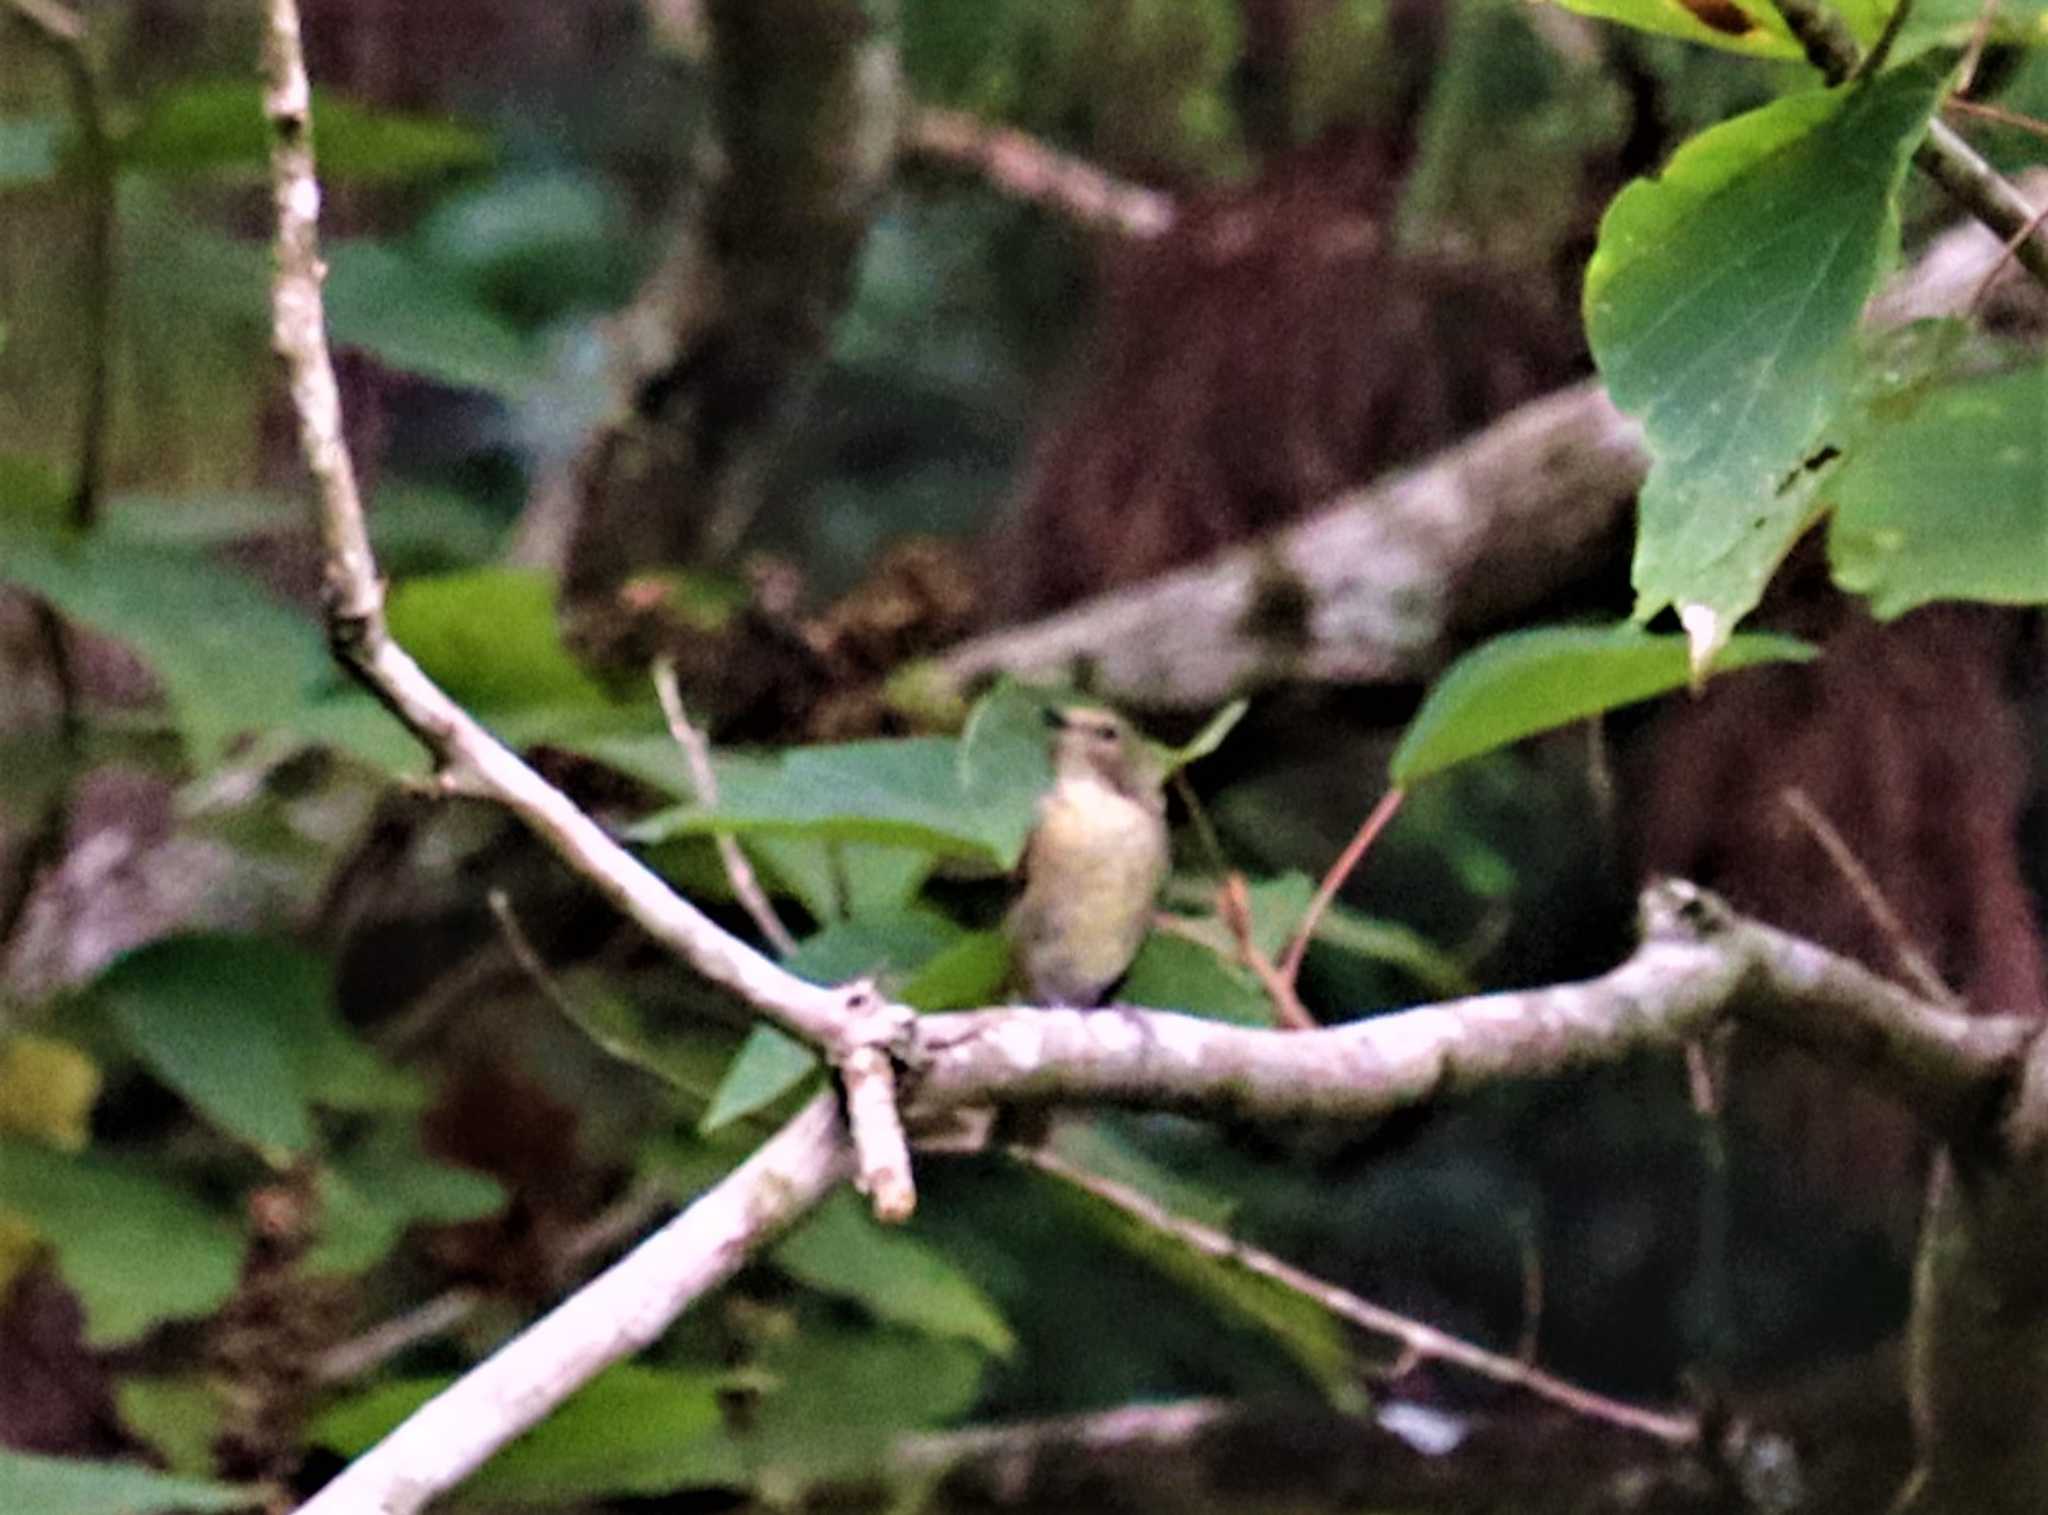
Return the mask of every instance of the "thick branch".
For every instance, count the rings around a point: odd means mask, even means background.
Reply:
[[[1615,555],[1648,463],[1636,423],[1616,411],[1599,387],[1590,383],[1529,403],[1427,464],[1338,498],[1315,515],[1264,540],[1044,618],[962,643],[936,660],[939,676],[962,689],[1000,672],[1055,681],[1081,672],[1102,697],[1138,707],[1197,709],[1284,681],[1419,683],[1456,655],[1470,636],[1548,598]],[[1961,312],[2004,254],[1998,239],[1967,223],[1945,235],[1870,307],[1870,323],[1881,327]],[[2048,175],[2023,179],[2027,196],[2048,197]],[[2039,294],[2032,284],[2013,278],[2014,289]],[[1274,636],[1275,625],[1295,630],[1292,640]]]
[[[649,1345],[692,1302],[719,1284],[853,1174],[851,1150],[835,1098],[822,1094],[728,1176],[627,1256],[428,1403],[302,1506],[299,1515],[410,1515],[475,1471],[496,1451],[535,1425],[600,1371]]]
[[[1529,404],[1431,463],[1344,497],[1324,511],[1275,537],[1025,626],[962,643],[938,660],[941,674],[962,687],[1000,671],[1024,678],[1062,679],[1085,667],[1092,687],[1116,701],[1150,707],[1210,707],[1244,690],[1280,681],[1389,682],[1420,680],[1451,656],[1461,629],[1503,619],[1540,600],[1609,549],[1647,469],[1639,429],[1593,385],[1582,385]],[[1300,606],[1299,616],[1273,613]]]
[[[2016,1017],[1971,1018],[1930,1004],[1828,950],[1735,915],[1694,887],[1673,880],[1645,892],[1643,945],[1615,970],[1583,983],[1493,994],[1431,1005],[1312,1032],[1274,1032],[1151,1010],[990,1010],[923,1017],[908,1061],[911,1118],[975,1103],[1110,1103],[1254,1120],[1366,1120],[1510,1079],[1539,1078],[1618,1059],[1640,1049],[1681,1046],[1730,1012],[1740,1014],[1902,1094],[1939,1129],[1968,1124],[2014,1079],[2039,1027]]]

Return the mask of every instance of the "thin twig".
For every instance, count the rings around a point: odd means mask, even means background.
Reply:
[[[519,922],[505,890],[493,888],[485,898],[509,952],[526,977],[565,1020],[605,1055],[708,1106],[713,1090],[687,1085],[672,1069],[653,1058],[636,1045],[599,1025],[565,992],[556,975],[551,972]]]
[[[314,1360],[311,1371],[315,1384],[334,1385],[350,1382],[367,1375],[418,1344],[444,1336],[472,1317],[486,1298],[478,1289],[462,1286],[443,1291],[418,1306],[383,1321],[326,1350]]]
[[[1293,981],[1275,965],[1253,935],[1247,886],[1243,874],[1230,871],[1217,891],[1217,913],[1235,942],[1239,959],[1259,980],[1274,1008],[1276,1023],[1297,1030],[1317,1030],[1319,1023],[1301,1001]]]
[[[1400,788],[1391,788],[1380,799],[1341,854],[1325,875],[1279,965],[1279,971],[1289,984],[1297,983],[1300,968],[1316,926],[1344,883],[1399,809],[1405,795]]]
[[[1780,801],[1815,841],[1858,900],[1860,906],[1888,943],[1900,971],[1923,995],[1949,1009],[1961,1008],[1962,999],[1943,981],[1873,877],[1836,828],[1801,786],[1793,785],[1781,790]]]
[[[706,740],[689,720],[682,699],[673,660],[664,654],[653,663],[653,679],[670,734],[684,755],[700,806],[714,811],[719,803],[717,782]],[[794,953],[798,943],[780,919],[736,837],[729,831],[716,831],[712,837],[733,892],[762,935],[782,958]]]
[[[1980,102],[1956,96],[1946,100],[1942,106],[1945,110],[1979,118],[2036,135],[2048,136],[2048,123],[2036,117],[1988,102]]]
[[[974,169],[1007,195],[1055,209],[1086,228],[1111,230],[1133,238],[1154,238],[1171,228],[1177,215],[1173,199],[1164,193],[1122,181],[1091,164],[1015,129],[990,126],[967,112],[924,106],[912,115],[905,138],[906,147],[925,156]]]
[[[1266,1251],[1213,1228],[1173,1214],[1147,1195],[1071,1162],[1040,1146],[1008,1148],[1013,1157],[1098,1199],[1130,1217],[1208,1257],[1231,1263],[1305,1297],[1336,1317],[1399,1343],[1411,1357],[1454,1365],[1498,1383],[1509,1385],[1583,1416],[1681,1447],[1698,1441],[1699,1425],[1692,1417],[1660,1413],[1612,1399],[1372,1303],[1297,1268]]]
[[[1955,92],[1958,97],[1966,96],[1974,86],[1977,69],[1989,40],[1991,29],[1996,16],[1999,0],[1984,0],[1973,27],[1969,42],[1956,75]]]
[[[2004,244],[1998,259],[1982,278],[1976,287],[1964,312],[1964,319],[1972,318],[1983,306],[2008,261],[2014,259],[2021,245],[2030,239],[2048,218],[2048,203],[2044,205],[2025,226]]]
[[[1914,0],[1895,0],[1883,27],[1869,50],[1851,71],[1848,82],[1855,83],[1875,75],[1881,71],[1914,7]]]

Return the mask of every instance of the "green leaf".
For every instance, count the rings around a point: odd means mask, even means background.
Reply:
[[[231,1294],[240,1274],[244,1241],[229,1224],[176,1185],[170,1176],[147,1166],[93,1155],[67,1156],[32,1143],[0,1137],[0,1194],[7,1209],[27,1218],[56,1249],[61,1275],[86,1308],[86,1337],[96,1345],[129,1340],[167,1319],[205,1315]]]
[[[263,116],[259,91],[254,81],[216,79],[181,83],[158,91],[145,103],[140,121],[117,144],[123,167],[156,175],[261,175],[267,168],[273,135]],[[325,89],[314,89],[313,122],[321,176],[332,183],[396,183],[482,165],[491,157],[488,140],[480,133],[450,121],[369,108]]]
[[[1123,1209],[1081,1189],[1062,1184],[1060,1200],[1111,1241],[1227,1314],[1271,1337],[1334,1402],[1345,1406],[1359,1398],[1358,1377],[1347,1326],[1303,1294],[1248,1270],[1234,1260],[1212,1256],[1132,1216]],[[1121,1177],[1135,1187],[1144,1187],[1128,1169]],[[1133,1152],[1126,1158],[1135,1164],[1140,1155]]]
[[[129,1463],[43,1456],[0,1448],[0,1508],[26,1515],[135,1515],[140,1512],[251,1510],[262,1506],[267,1498],[263,1489],[168,1475]]]
[[[1480,987],[1457,959],[1405,923],[1360,914],[1334,902],[1319,920],[1314,938],[1317,942],[1399,970],[1421,987],[1431,999],[1451,999],[1477,994]],[[1492,894],[1505,893],[1505,888],[1494,888]]]
[[[956,752],[959,789],[974,813],[986,820],[996,866],[1005,872],[1016,867],[1035,821],[1037,801],[1053,781],[1045,713],[1059,693],[1002,680],[973,706]]]
[[[189,935],[161,939],[122,957],[95,982],[91,992],[137,1056],[162,1080],[220,1126],[263,1150],[300,1151],[312,1141],[311,1103],[365,1111],[417,1109],[425,1097],[416,1077],[385,1064],[347,1030],[333,1011],[331,972],[325,960],[287,942],[257,937]]]
[[[309,987],[290,954],[226,938],[190,937],[158,941],[123,956],[94,983],[93,994],[132,1051],[156,1076],[224,1130],[269,1155],[299,1153],[312,1144],[314,1133],[307,1095],[274,1012]],[[272,966],[285,970],[281,981],[261,975]]]
[[[1621,23],[1651,33],[1672,36],[1730,51],[1757,56],[1792,58],[1802,56],[1802,50],[1773,6],[1761,0],[1558,0],[1565,7],[1585,15]]]
[[[369,350],[390,366],[517,403],[542,379],[545,369],[541,351],[484,305],[456,278],[409,254],[366,239],[335,243],[328,252],[330,268],[325,290],[332,339]]]
[[[771,1253],[775,1265],[815,1290],[860,1303],[876,1319],[935,1336],[963,1339],[1004,1358],[1014,1350],[1014,1336],[984,1292],[932,1247],[899,1229],[881,1226],[849,1192],[834,1195]]]
[[[1689,653],[1684,638],[1653,634],[1632,625],[1601,628],[1543,628],[1503,635],[1465,654],[1439,679],[1398,746],[1389,765],[1392,782],[1403,789],[1456,764],[1541,732],[1686,686],[1690,677]],[[1727,644],[1715,664],[1722,671],[1773,661],[1806,661],[1817,654],[1808,644],[1778,636],[1744,635]]]
[[[1874,614],[1888,619],[1937,599],[1966,599],[2013,605],[2048,603],[2048,366],[1952,385],[1924,396],[1908,415],[1877,426],[1825,488],[1835,508],[1828,544],[1834,575],[1841,587],[1869,597]]]
[[[938,737],[860,742],[787,750],[773,765],[723,776],[717,809],[689,806],[664,811],[637,825],[630,834],[637,840],[654,842],[724,830],[744,836],[785,834],[921,848],[942,855],[977,859],[1000,866],[1010,827],[999,819],[990,825],[967,804],[955,775],[955,742]]]
[[[931,911],[908,910],[835,923],[806,939],[785,963],[791,971],[820,984],[837,984],[865,976],[899,978],[936,959],[961,942],[966,934],[950,920]],[[757,1024],[734,1057],[701,1120],[698,1132],[706,1135],[766,1108],[798,1086],[818,1064],[812,1051],[770,1026]]]
[[[965,1414],[977,1400],[988,1361],[985,1351],[958,1340],[880,1328],[857,1333],[810,1329],[768,1351],[761,1366],[774,1377],[752,1410],[749,1432],[730,1438],[756,1477],[782,1483],[845,1476],[882,1467],[902,1434],[950,1422]]]
[[[1301,872],[1291,872],[1282,876],[1250,883],[1247,888],[1251,938],[1255,945],[1270,958],[1276,959],[1296,934],[1316,891],[1316,882]]]
[[[1228,704],[1214,714],[1194,736],[1182,746],[1166,751],[1165,769],[1169,775],[1216,751],[1230,732],[1240,721],[1249,708],[1249,700],[1239,699]]]
[[[753,834],[747,845],[767,863],[778,883],[794,894],[814,919],[825,924],[864,914],[885,914],[909,908],[932,869],[935,857],[927,849],[875,843],[829,841],[801,835]]]
[[[1700,668],[1759,599],[1767,579],[1815,514],[1813,458],[1850,395],[1855,375],[1855,331],[1864,304],[1896,248],[1898,187],[1945,79],[1931,60],[1886,74],[1866,85],[1794,95],[1701,133],[1682,148],[1660,178],[1632,183],[1609,208],[1586,280],[1585,304],[1590,342],[1614,403],[1641,419],[1654,463],[1641,497],[1634,575],[1639,621],[1678,603]]]
[[[964,933],[961,927],[936,911],[914,909],[859,918],[831,925],[804,940],[784,964],[791,972],[828,987],[862,977],[894,979],[908,973],[956,943]]]
[[[563,648],[551,580],[539,571],[491,567],[409,580],[392,589],[387,612],[392,634],[452,698],[480,714],[495,717],[522,710],[588,707],[604,711],[614,705],[606,693]]]
[[[1011,954],[1007,937],[1000,930],[971,931],[931,957],[905,978],[897,995],[906,1004],[923,1011],[963,1009],[993,1004],[1001,995],[1010,978]]]
[[[625,1362],[605,1371],[483,1468],[455,1496],[462,1502],[563,1503],[610,1496],[663,1494],[692,1484],[744,1484],[744,1469],[723,1440],[721,1398],[731,1379],[723,1372],[659,1369]],[[367,1449],[446,1386],[448,1380],[412,1380],[385,1385],[331,1407],[312,1422],[310,1439],[351,1457]]]
[[[1263,1026],[1273,1024],[1273,1005],[1250,973],[1208,948],[1173,934],[1153,933],[1141,947],[1115,997],[1121,1003],[1164,1008],[1243,1025]]]
[[[214,1468],[213,1443],[220,1433],[227,1408],[224,1388],[197,1373],[179,1377],[124,1377],[114,1386],[120,1420],[163,1458],[172,1472],[201,1475]]]
[[[101,538],[64,542],[0,535],[0,576],[50,600],[63,614],[127,643],[161,680],[196,765],[208,768],[238,736],[254,732],[287,732],[315,742],[330,739],[383,769],[417,767],[417,750],[411,738],[363,693],[343,685],[316,626],[248,581],[197,553]]]
[[[652,842],[722,830],[754,838],[796,836],[825,841],[871,843],[964,860],[1004,873],[1015,867],[1033,823],[1037,800],[1052,780],[1043,712],[1048,693],[1004,682],[978,702],[959,741],[930,737],[788,749],[773,762],[720,770],[720,801],[715,810],[692,804],[662,812],[635,827],[634,839]],[[902,858],[877,862],[876,890],[861,893],[832,887],[824,869],[844,866],[795,849],[769,848],[770,861],[820,919],[832,919],[893,889],[907,897],[911,865]]]
[[[835,844],[835,871],[842,882],[847,917],[881,916],[907,910],[930,875],[934,859],[925,849],[858,843]]]
[[[818,1065],[818,1058],[809,1048],[771,1026],[760,1024],[752,1029],[721,1080],[697,1129],[703,1137],[767,1108],[802,1083]]]

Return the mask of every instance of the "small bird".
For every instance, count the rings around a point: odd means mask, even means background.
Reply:
[[[1029,1004],[1083,1008],[1097,1004],[1127,971],[1151,925],[1156,898],[1169,866],[1162,765],[1123,718],[1098,707],[1047,710],[1055,782],[1041,800],[1024,856],[1025,889],[1007,917],[1014,988]]]

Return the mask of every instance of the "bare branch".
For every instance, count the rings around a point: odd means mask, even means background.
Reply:
[[[329,635],[339,658],[435,755],[444,789],[491,797],[510,810],[575,871],[598,887],[620,910],[707,979],[730,990],[788,1031],[836,1056],[851,1049],[844,995],[805,982],[717,927],[446,695],[387,633],[379,579],[352,464],[343,440],[338,392],[326,338],[316,223],[321,199],[312,158],[310,100],[295,0],[271,0],[267,32],[265,109],[276,136],[271,168],[278,228],[273,303],[273,342],[286,365],[304,452],[316,486],[325,549]]]
[[[1118,1007],[1094,1011],[1011,1009],[929,1015],[918,1020],[905,1081],[912,1124],[959,1105],[1108,1103],[1253,1120],[1364,1120],[1512,1079],[1539,1078],[1694,1039],[1733,1009],[1821,1057],[1905,1096],[1937,1132],[1958,1128],[1982,1114],[1986,1098],[2010,1079],[2041,1028],[2023,1017],[1967,1016],[1932,1005],[1851,960],[1733,913],[1705,892],[1672,880],[1645,891],[1643,945],[1617,968],[1587,982],[1459,999],[1309,1032],[1246,1028],[1163,1011]]]
[[[1171,228],[1177,213],[1172,196],[1121,180],[1082,159],[1055,148],[1021,131],[988,125],[967,112],[924,106],[910,120],[904,146],[935,160],[961,165],[976,171],[1002,192],[1032,203],[1048,206],[1084,227],[1111,231],[1135,238],[1152,238]]]
[[[411,1515],[467,1477],[503,1446],[539,1422],[597,1373],[649,1345],[691,1303],[715,1287],[852,1175],[852,1153],[835,1097],[821,1094],[733,1172],[617,1263],[429,1402],[300,1507],[300,1515]]]
[[[1400,788],[1391,788],[1373,808],[1342,852],[1325,874],[1280,962],[1279,971],[1290,987],[1297,982],[1300,969],[1316,927],[1339,891],[1399,809],[1405,796]]]
[[[1599,387],[1588,383],[1530,403],[1428,464],[1342,497],[1328,509],[1272,537],[1034,622],[964,642],[937,659],[941,675],[962,688],[1001,671],[1026,679],[1059,680],[1086,668],[1089,686],[1115,702],[1158,708],[1209,708],[1247,690],[1287,681],[1386,683],[1425,679],[1453,654],[1463,630],[1499,621],[1539,601],[1613,547],[1647,467],[1638,424],[1615,409]],[[1308,605],[1300,639],[1281,644],[1252,635],[1261,605],[1277,593]]]
[[[663,655],[654,665],[653,675],[658,697],[670,734],[686,758],[699,805],[716,810],[719,790],[705,737],[690,723],[682,698],[673,660]],[[780,956],[787,957],[796,950],[796,941],[779,917],[738,841],[730,832],[715,832],[712,837],[733,892],[762,935]]]
[[[1927,999],[1948,1009],[1962,1008],[1961,998],[1944,983],[1892,905],[1843,836],[1802,787],[1794,785],[1781,792],[1781,800],[1812,837],[1855,896],[1863,910],[1891,946],[1898,969]]]
[[[1335,1317],[1402,1344],[1406,1361],[1439,1361],[1520,1389],[1580,1415],[1678,1446],[1697,1441],[1700,1427],[1692,1417],[1654,1412],[1579,1387],[1521,1361],[1494,1353],[1369,1301],[1291,1265],[1271,1253],[1214,1228],[1177,1216],[1143,1193],[1070,1162],[1044,1147],[1011,1147],[1014,1157],[1087,1193],[1203,1255],[1234,1264],[1306,1298]]]

